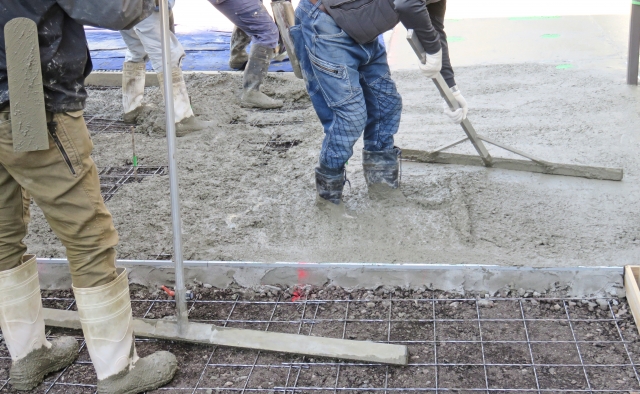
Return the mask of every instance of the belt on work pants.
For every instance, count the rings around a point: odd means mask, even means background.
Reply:
[[[317,8],[321,11],[327,14],[328,15],[327,11],[324,5],[322,4]],[[308,0],[314,5],[320,0]]]

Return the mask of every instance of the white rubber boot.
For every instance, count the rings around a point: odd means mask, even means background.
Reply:
[[[78,356],[78,343],[73,337],[62,337],[50,342],[46,339],[36,260],[34,255],[25,255],[20,266],[7,271],[0,272],[0,322],[3,336],[12,358],[12,364],[10,372],[11,383],[14,389],[21,390],[30,390],[42,382],[47,374],[64,368],[71,364]]]
[[[201,130],[208,126],[208,122],[203,122],[196,118],[192,110],[190,101],[183,76],[182,70],[178,67],[172,69],[173,92],[174,98],[174,111],[176,126],[176,136],[181,137],[186,135],[192,132]],[[157,73],[161,93],[164,98],[164,73]]]
[[[146,70],[146,64],[143,62],[124,62],[123,67],[122,89],[123,97],[124,123],[135,123],[142,108],[142,102],[144,93]]]
[[[86,344],[98,378],[97,394],[134,394],[158,388],[171,381],[177,369],[177,360],[170,352],[158,352],[139,360],[135,350],[133,331],[133,321],[126,268],[118,268],[118,277],[110,283],[93,288],[73,288]]]

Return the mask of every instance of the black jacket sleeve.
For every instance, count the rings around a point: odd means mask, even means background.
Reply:
[[[83,25],[87,25],[114,30],[126,30],[131,28],[150,15],[155,6],[155,0],[57,0],[58,5],[73,19],[77,22]]]
[[[441,0],[427,5],[427,10],[433,27],[439,34],[442,51],[442,66],[441,73],[450,88],[456,85],[453,68],[452,67],[449,55],[447,36],[444,30],[444,24],[446,8],[446,0]]]
[[[433,26],[426,4],[426,0],[394,0],[395,9],[398,14],[400,21],[408,30],[413,29],[424,49],[429,54],[436,54],[441,48],[440,36]]]

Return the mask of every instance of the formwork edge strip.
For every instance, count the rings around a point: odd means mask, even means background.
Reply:
[[[211,345],[216,345],[311,356],[396,365],[408,365],[408,346],[365,341],[360,341],[272,332],[214,326],[209,324],[189,322],[186,328],[181,331],[177,323],[172,321],[134,318],[134,332],[136,336]],[[81,324],[78,312],[72,311],[43,308],[43,315],[47,326],[75,329],[81,329]]]
[[[334,268],[399,270],[405,269],[412,270],[471,269],[480,269],[500,271],[533,271],[556,272],[595,271],[606,271],[624,273],[624,267],[606,266],[547,267],[507,266],[496,265],[476,264],[406,263],[383,263],[349,262],[338,263],[328,262],[313,263],[305,262],[275,262],[271,263],[244,261],[221,261],[192,260],[184,261],[184,265],[195,268],[222,267],[238,267],[270,269],[275,268],[294,268],[319,269]],[[174,268],[172,260],[117,260],[117,265],[126,266],[149,266],[170,269]],[[37,258],[38,264],[68,264],[68,260],[63,258]]]

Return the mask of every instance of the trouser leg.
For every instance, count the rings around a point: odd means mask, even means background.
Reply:
[[[392,149],[394,145],[394,136],[399,128],[402,109],[402,99],[391,76],[387,60],[386,51],[379,41],[369,44],[373,59],[368,63],[360,67],[360,73],[367,110],[367,122],[364,132],[364,149],[368,151],[382,151]]]
[[[277,26],[260,0],[228,0],[218,4],[215,0],[209,2],[236,26],[252,38],[252,44],[256,44],[274,49],[278,46],[279,32]]]
[[[111,282],[116,277],[115,266],[116,253],[114,248],[119,240],[111,217],[100,194],[100,185],[96,166],[90,156],[93,145],[80,110],[75,112],[51,115],[49,120],[54,123],[55,139],[49,134],[49,150],[19,153],[13,152],[11,141],[11,127],[9,122],[0,125],[0,164],[12,178],[26,190],[42,210],[50,226],[66,248],[73,284],[77,287],[93,287]]]
[[[446,8],[446,0],[440,0],[440,1],[426,5],[433,26],[438,33],[439,33],[442,50],[442,66],[441,73],[450,88],[456,85],[454,77],[454,72],[450,61],[447,37],[444,27]]]
[[[27,234],[27,229],[29,221],[29,206],[30,198],[28,198],[26,191],[14,180],[6,169],[0,163],[0,271],[4,271],[12,269],[20,265],[22,257],[26,252],[27,248],[23,241],[24,238]],[[0,144],[5,144],[7,141],[0,141]],[[0,113],[0,118],[3,114],[4,113]]]
[[[139,23],[132,29],[139,42],[148,56],[152,64],[154,70],[158,73],[163,72],[162,51],[162,46],[161,42],[162,30],[159,12],[153,12],[150,16]],[[169,35],[170,53],[171,57],[170,63],[172,68],[180,67],[182,59],[186,56],[184,50],[174,33],[170,32]],[[134,39],[124,41],[129,48],[129,41],[134,41]],[[135,43],[135,48],[139,48],[139,44]],[[129,34],[129,38],[133,37]],[[126,36],[123,33],[123,38]]]
[[[127,47],[127,50],[125,54],[125,62],[141,63],[145,63],[148,59],[148,55],[140,39],[134,29],[132,29],[119,31]]]

